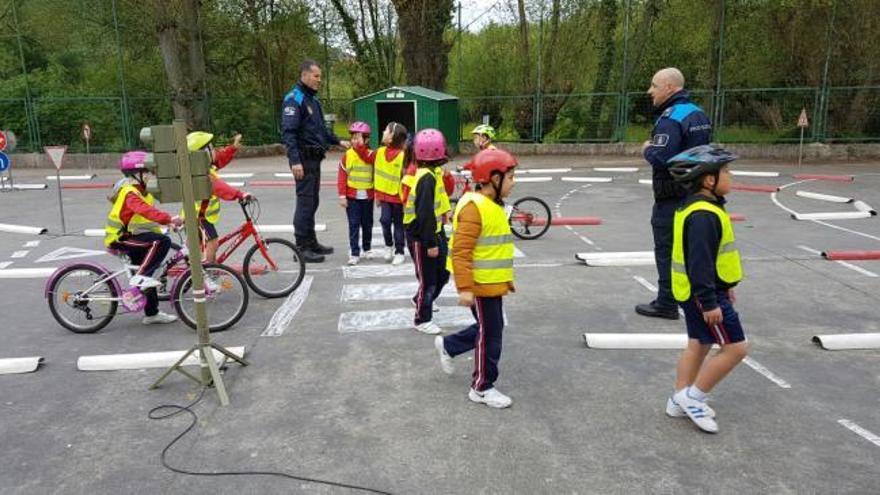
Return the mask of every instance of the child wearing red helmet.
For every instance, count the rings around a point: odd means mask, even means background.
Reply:
[[[477,185],[477,191],[465,193],[457,204],[453,218],[453,235],[450,241],[450,256],[446,267],[453,275],[459,295],[459,304],[471,308],[475,318],[475,323],[453,335],[435,337],[435,348],[439,355],[441,367],[448,375],[454,373],[453,358],[471,350],[475,351],[473,379],[468,395],[470,400],[494,408],[507,408],[513,401],[493,387],[498,375],[498,365],[501,353],[504,322],[502,301],[504,296],[515,290],[513,265],[514,247],[507,214],[502,199],[510,195],[514,182],[514,169],[518,163],[513,156],[503,150],[483,150],[474,157],[471,169],[473,182]]]

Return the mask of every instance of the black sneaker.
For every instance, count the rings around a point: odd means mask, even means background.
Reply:
[[[656,305],[656,301],[646,304],[639,304],[635,306],[635,312],[643,316],[660,318],[672,320],[678,320],[680,316],[676,307],[666,308]]]
[[[310,248],[301,249],[302,260],[307,263],[321,263],[325,261],[325,257],[321,254],[316,252]]]
[[[312,250],[316,253],[323,255],[328,255],[334,253],[334,248],[329,246],[323,245],[316,241],[314,241],[312,246]]]

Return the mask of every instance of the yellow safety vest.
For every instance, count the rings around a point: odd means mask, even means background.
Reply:
[[[216,225],[219,220],[221,205],[221,200],[215,195],[213,193],[207,201],[207,206],[204,215],[204,219],[210,223]],[[212,181],[218,178],[216,169],[212,166],[209,172]],[[197,213],[201,211],[203,201],[195,201],[195,209]],[[185,216],[185,210],[181,208],[179,216],[183,219]]]
[[[740,256],[736,246],[732,223],[729,216],[725,210],[707,201],[700,200],[676,211],[674,218],[671,272],[671,282],[673,294],[676,300],[682,302],[689,300],[691,296],[691,285],[686,270],[684,236],[684,224],[689,215],[696,211],[708,211],[713,213],[721,220],[722,230],[722,235],[716,259],[716,269],[718,278],[727,283],[732,284],[740,281],[743,277]]]
[[[133,193],[150,206],[154,204],[155,199],[152,195],[148,193],[144,196],[134,185],[126,185],[121,188],[116,197],[113,206],[108,215],[105,226],[105,230],[104,245],[108,247],[119,240],[124,233],[137,234],[146,232],[161,233],[161,230],[158,224],[138,214],[132,216],[127,226],[123,224],[120,215],[126,197],[129,193]]]
[[[451,205],[443,183],[443,171],[441,167],[435,167],[433,170],[428,168],[423,167],[418,169],[415,175],[408,175],[403,178],[402,183],[409,187],[409,193],[404,208],[404,214],[403,223],[406,225],[410,224],[415,218],[415,203],[417,186],[422,177],[428,174],[433,173],[435,180],[434,203],[434,213],[437,220],[437,225],[436,232],[440,232],[443,228],[440,219],[447,212],[451,211]]]
[[[510,282],[514,280],[513,266],[514,252],[513,236],[510,227],[506,211],[491,199],[477,192],[469,192],[464,194],[457,204],[453,218],[453,233],[449,243],[451,250],[454,249],[454,240],[457,229],[459,215],[464,206],[470,203],[475,203],[481,218],[481,230],[473,254],[473,278],[476,283],[487,284]],[[453,274],[452,254],[447,257],[446,267],[449,272]]]
[[[362,160],[354,149],[350,149],[346,151],[345,167],[347,174],[347,186],[356,190],[368,190],[373,189],[373,166]]]
[[[404,153],[400,152],[390,161],[386,160],[385,155],[387,148],[383,146],[378,149],[376,153],[375,168],[375,180],[374,185],[376,191],[390,195],[396,195],[400,193],[401,176],[404,160]]]

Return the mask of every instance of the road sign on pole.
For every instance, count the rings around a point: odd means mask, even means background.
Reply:
[[[0,151],[4,151],[6,150],[7,142],[7,138],[5,132],[0,131]]]
[[[62,160],[68,146],[45,146],[44,150],[51,160],[56,168],[56,183],[58,194],[58,201],[61,220],[62,233],[66,233],[66,228],[65,221],[61,188],[60,170],[62,165]]]
[[[92,173],[92,161],[90,153],[90,140],[92,135],[92,131],[90,126],[87,122],[82,125],[82,137],[85,142],[85,149],[87,156],[88,166],[88,170],[90,176]]]
[[[798,158],[798,167],[800,167],[802,163],[803,151],[803,144],[804,138],[805,128],[809,126],[809,122],[805,108],[803,107],[798,119],[797,125],[800,129],[799,157]]]
[[[9,168],[10,162],[9,156],[5,153],[1,151],[0,152],[0,172],[4,172],[5,171]]]

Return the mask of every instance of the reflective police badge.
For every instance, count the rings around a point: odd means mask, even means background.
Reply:
[[[286,116],[294,116],[296,113],[296,107],[294,106],[285,106],[283,110],[283,114]]]
[[[651,143],[652,146],[660,147],[664,147],[668,144],[669,138],[669,134],[657,134],[652,138]]]

